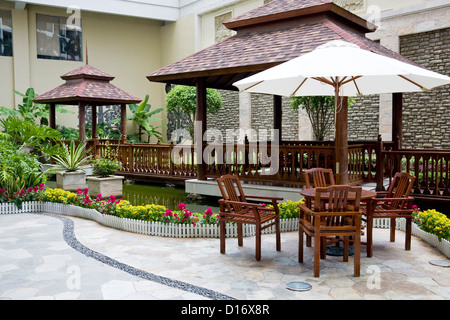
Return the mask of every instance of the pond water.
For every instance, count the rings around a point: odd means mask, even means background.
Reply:
[[[201,213],[205,212],[207,208],[211,208],[216,213],[219,211],[218,198],[212,197],[204,197],[201,199],[191,199],[184,189],[184,187],[170,187],[163,185],[152,185],[146,184],[134,183],[132,184],[125,184],[123,187],[123,194],[122,198],[129,201],[133,205],[157,204],[162,205],[171,210],[178,210],[179,203],[185,203],[187,208],[192,212],[197,212]]]

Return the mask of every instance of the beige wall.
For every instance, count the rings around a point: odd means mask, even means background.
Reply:
[[[81,66],[86,63],[85,46],[87,41],[88,47],[89,64],[116,77],[112,83],[122,89],[142,99],[149,93],[150,97],[149,103],[155,108],[162,107],[163,85],[151,83],[146,79],[146,75],[161,67],[161,22],[137,18],[88,12],[81,12],[84,52],[84,62],[62,61],[37,59],[36,30],[36,13],[68,17],[66,10],[48,7],[28,5],[24,10],[13,10],[13,27],[14,57],[0,57],[0,71],[2,75],[0,90],[0,105],[13,107],[22,99],[13,95],[13,89],[23,92],[29,87],[33,87],[38,94],[43,93],[56,87],[64,82],[60,76]],[[76,115],[66,115],[58,114],[57,124],[73,127],[77,127]],[[135,130],[132,124],[128,123],[129,133]],[[0,7],[7,7],[5,1],[0,1]],[[75,107],[68,107],[75,111]]]

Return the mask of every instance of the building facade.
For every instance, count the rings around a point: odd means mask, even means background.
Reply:
[[[270,0],[167,0],[118,1],[104,0],[98,1],[50,0],[14,1],[0,0],[0,106],[14,107],[21,102],[21,97],[13,91],[24,92],[32,86],[37,93],[43,93],[63,83],[60,76],[87,63],[117,77],[111,83],[142,99],[149,93],[152,108],[164,108],[166,92],[165,85],[149,82],[146,78],[147,74],[233,35],[222,23],[269,2]],[[450,75],[450,43],[448,35],[450,26],[450,0],[335,0],[337,4],[379,26],[378,30],[367,37],[435,71]],[[427,93],[404,95],[404,147],[450,148],[449,112],[449,89],[447,85]],[[246,129],[258,126],[272,127],[272,100],[260,95],[240,94],[233,92],[222,92],[224,106],[219,115],[208,117],[208,126],[222,130],[242,128]],[[381,133],[384,140],[391,140],[392,95],[359,97],[349,113],[349,140],[374,140]],[[283,114],[283,140],[313,140],[309,119],[303,112],[291,110],[289,99],[284,99]],[[164,113],[158,125],[165,126],[164,135],[170,137],[171,130],[184,124]],[[57,124],[76,128],[76,114],[58,114]],[[128,132],[137,130],[130,122]],[[333,140],[332,129],[328,138]]]

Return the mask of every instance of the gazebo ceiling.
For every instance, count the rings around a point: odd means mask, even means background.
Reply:
[[[331,40],[342,40],[357,44],[363,49],[413,64],[413,62],[398,54],[365,37],[365,33],[374,31],[375,27],[369,23],[335,4],[330,0],[274,0],[267,4],[240,16],[225,23],[228,28],[236,30],[237,34],[225,40],[151,73],[147,77],[149,81],[195,86],[199,78],[205,79],[206,86],[210,88],[233,90],[238,90],[232,84],[237,81],[251,75],[300,56]]]
[[[33,100],[35,102],[45,104],[55,103],[69,105],[78,105],[80,101],[89,104],[101,105],[122,104],[127,104],[140,103],[140,99],[118,88],[109,82],[116,78],[90,65],[85,65],[77,69],[62,75],[61,78],[67,82],[41,95]]]

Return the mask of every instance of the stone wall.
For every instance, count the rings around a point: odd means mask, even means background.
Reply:
[[[208,115],[207,120],[207,125],[208,129],[218,129],[225,135],[227,129],[235,130],[239,129],[239,93],[232,91],[219,90],[223,100],[223,106],[217,115]],[[251,94],[251,128],[257,131],[264,129],[268,130],[273,129],[274,118],[273,117],[273,99],[272,95],[255,94]],[[289,99],[283,97],[283,107],[282,128],[283,140],[298,140],[298,112],[291,109]]]
[[[404,94],[403,111],[403,148],[439,148],[450,149],[450,85],[436,88],[427,92]],[[446,75],[450,75],[450,28],[404,36],[400,37],[400,53],[405,56],[427,68],[436,72]]]

